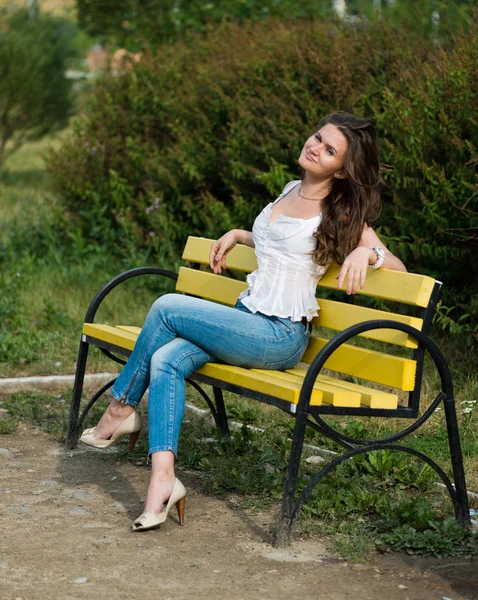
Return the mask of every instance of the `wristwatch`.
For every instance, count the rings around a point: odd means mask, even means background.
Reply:
[[[385,257],[385,253],[383,249],[379,247],[371,247],[375,254],[377,259],[375,263],[371,264],[367,265],[371,268],[375,269],[379,269],[382,265],[384,261]]]

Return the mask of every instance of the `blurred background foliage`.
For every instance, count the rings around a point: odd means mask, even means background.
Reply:
[[[0,1],[0,134],[5,138],[5,114],[16,118],[16,134],[5,143],[5,152],[19,151],[4,160],[0,173],[0,374],[71,372],[76,353],[76,333],[89,300],[106,279],[130,267],[153,263],[176,269],[188,234],[216,237],[232,227],[251,228],[255,215],[280,192],[286,181],[300,176],[296,161],[302,145],[321,117],[339,108],[376,120],[385,170],[384,206],[378,232],[410,269],[444,280],[445,297],[437,313],[438,334],[443,330],[459,377],[467,378],[469,354],[478,337],[477,216],[477,2],[390,0],[282,0],[178,1],[174,3],[128,0],[122,3],[42,0]],[[119,295],[107,318],[140,324],[151,301],[161,291],[146,282]]]
[[[49,14],[34,8],[0,13],[0,168],[5,159],[27,141],[37,140],[46,135],[64,128],[73,112],[72,82],[64,75],[71,61],[79,56],[79,49],[75,43],[75,38],[79,31],[76,24],[67,19]]]
[[[417,25],[416,31],[427,34],[437,27],[440,16],[445,11],[454,24],[462,22],[470,15],[470,5],[468,1],[441,2],[437,0],[406,1],[398,0],[285,0],[125,0],[120,3],[113,0],[76,0],[79,25],[92,36],[103,42],[111,42],[117,46],[123,46],[132,51],[146,47],[155,47],[163,42],[177,40],[187,32],[205,33],[212,24],[220,22],[225,19],[238,22],[276,17],[288,21],[306,21],[338,17],[353,21],[359,16],[372,20],[382,16],[397,21],[406,18]]]
[[[383,19],[352,24],[329,20],[286,21],[272,18],[241,23],[224,21],[201,35],[189,34],[179,42],[162,44],[154,51],[144,51],[140,62],[120,76],[105,75],[97,85],[81,118],[76,120],[71,137],[50,158],[48,168],[71,225],[79,229],[92,244],[114,245],[114,240],[132,236],[139,246],[152,247],[167,261],[178,252],[189,234],[217,237],[231,227],[251,228],[255,216],[282,188],[287,181],[298,176],[297,158],[305,138],[312,132],[319,117],[339,108],[377,121],[386,183],[380,233],[411,270],[445,279],[448,298],[464,306],[476,297],[478,268],[474,258],[478,241],[476,178],[478,131],[476,118],[478,42],[476,26],[460,27],[451,35],[412,36],[417,24]],[[450,34],[452,27],[444,25],[444,14],[440,25]],[[467,285],[463,285],[463,273],[467,273]]]

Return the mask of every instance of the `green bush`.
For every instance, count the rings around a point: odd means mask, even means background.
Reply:
[[[74,44],[76,29],[75,25],[63,19],[49,15],[43,15],[36,9],[32,11],[21,10],[8,14],[4,19],[0,16],[0,167],[4,160],[25,142],[39,139],[49,133],[59,130],[65,126],[72,111],[71,81],[65,77],[68,61],[76,56],[77,50]]]
[[[410,36],[406,28],[397,28],[384,21],[369,27],[338,27],[331,22],[287,23],[271,20],[244,24],[223,23],[207,35],[160,47],[156,54],[146,54],[133,71],[121,77],[107,77],[99,83],[84,117],[77,122],[72,138],[50,157],[49,166],[72,226],[95,245],[121,246],[126,238],[170,256],[179,250],[189,234],[215,237],[231,227],[251,228],[254,217],[281,189],[287,180],[298,176],[297,157],[304,140],[320,117],[337,108],[377,119],[383,162],[388,164],[381,235],[412,271],[426,272],[446,281],[445,289],[458,308],[476,293],[478,266],[473,257],[477,244],[476,154],[478,131],[476,116],[478,73],[478,29],[473,27],[441,45]]]

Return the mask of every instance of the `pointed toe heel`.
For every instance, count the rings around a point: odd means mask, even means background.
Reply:
[[[180,527],[184,525],[184,519],[185,507],[186,497],[184,496],[176,503],[176,507],[178,515],[179,523]]]
[[[138,430],[138,431],[130,433],[129,436],[129,443],[128,452],[131,454],[133,452],[140,435],[141,431],[142,430]]]
[[[170,509],[175,505],[178,513],[179,525],[184,525],[184,516],[185,508],[186,490],[181,482],[176,478],[174,486],[170,497],[164,509],[159,513],[143,512],[138,519],[134,520],[132,527],[133,531],[144,531],[157,528],[166,521]]]
[[[124,435],[129,434],[130,443],[129,444],[129,451],[132,452],[140,434],[142,426],[140,417],[138,412],[134,411],[122,422],[108,439],[97,438],[95,434],[96,427],[91,428],[84,431],[79,441],[87,445],[97,448],[104,449],[109,447]]]

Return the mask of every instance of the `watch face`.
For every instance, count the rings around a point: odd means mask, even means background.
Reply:
[[[377,254],[382,258],[385,258],[385,253],[383,249],[379,247],[375,247],[374,249]]]

